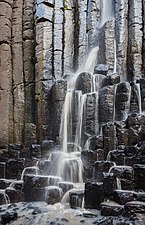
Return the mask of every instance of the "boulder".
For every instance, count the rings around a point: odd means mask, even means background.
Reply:
[[[115,202],[109,201],[107,202],[105,202],[101,203],[101,215],[104,216],[118,216],[122,215],[124,208],[123,206]]]
[[[124,207],[125,212],[130,213],[128,214],[140,213],[141,214],[145,212],[145,203],[144,202],[136,201],[129,201],[131,202],[127,202]]]
[[[104,200],[104,191],[103,184],[102,182],[90,181],[86,183],[85,182],[85,187],[84,198],[85,206],[84,206],[85,208],[94,209],[99,209],[101,208],[101,204]]]

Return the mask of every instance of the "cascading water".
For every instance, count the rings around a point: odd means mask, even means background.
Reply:
[[[116,74],[117,70],[117,62],[116,49],[116,39],[114,39],[114,66],[113,73]]]
[[[138,82],[136,85],[137,90],[136,91],[138,103],[139,112],[141,115],[142,111],[141,100],[141,94],[140,85]]]
[[[82,163],[80,158],[80,154],[78,153],[78,149],[81,150],[82,144],[82,129],[83,125],[84,113],[86,109],[86,107],[87,94],[83,94],[81,90],[80,91],[76,90],[76,82],[79,75],[83,72],[88,73],[92,76],[91,82],[91,86],[90,93],[91,91],[95,92],[95,80],[93,74],[94,68],[97,62],[97,57],[99,48],[97,46],[90,52],[83,66],[82,65],[68,82],[67,94],[66,95],[63,110],[61,123],[60,130],[60,139],[62,144],[62,148],[63,156],[58,164],[58,176],[63,177],[64,180],[67,181],[78,183],[83,183],[82,172]],[[72,106],[73,104],[74,98],[75,98],[77,103],[75,106],[75,116],[76,114],[75,122],[74,124],[73,117],[74,110]],[[69,152],[68,145],[70,145],[71,143],[74,147],[73,152]]]
[[[104,23],[113,18],[113,9],[112,4],[113,6],[112,1],[113,0],[102,0],[101,3],[102,8],[101,6],[102,10],[101,8],[101,21],[100,25],[102,26]]]

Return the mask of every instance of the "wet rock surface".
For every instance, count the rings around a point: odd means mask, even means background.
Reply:
[[[118,224],[123,225],[121,224],[127,225],[131,224],[138,225],[143,225],[145,221],[145,218],[143,214],[142,215],[137,213],[136,212],[136,216],[132,217],[125,217],[123,218],[122,216],[116,217],[112,217],[112,215],[109,215],[109,217],[105,215],[100,215],[100,212],[95,210],[84,210],[76,209],[78,210],[64,208],[64,206],[59,203],[60,204],[50,205],[45,204],[47,203],[41,202],[25,203],[21,202],[23,203],[18,203],[6,205],[1,206],[0,210],[1,222],[3,224],[7,224],[9,223],[13,225],[22,224],[43,224],[56,225],[60,224],[61,225],[65,224],[72,225],[79,225],[83,224],[90,225],[90,224],[109,225]],[[121,211],[122,207],[121,207],[117,204],[112,204],[112,209],[107,208],[107,202],[106,204],[102,205],[102,206],[106,207],[106,210],[105,208],[103,214],[110,214],[115,213],[113,214],[117,215],[122,212]],[[117,208],[121,210],[116,210]],[[133,204],[132,202],[130,205]]]
[[[1,73],[0,80],[0,200],[1,224],[38,224],[61,225],[67,224],[74,225],[82,224],[115,225],[145,225],[145,117],[144,113],[145,105],[145,90],[144,70],[145,66],[144,45],[145,28],[143,19],[145,1],[126,0],[106,1],[104,6],[104,1],[62,0],[57,1],[47,0],[5,0],[0,2],[1,27],[0,48]],[[78,182],[85,186],[81,190],[76,189]],[[66,113],[61,120],[64,101]],[[101,48],[95,52],[93,48],[97,45]],[[60,203],[62,199],[66,203],[65,207]],[[85,60],[87,53],[90,58]],[[63,133],[59,132],[62,126]],[[63,147],[64,152],[60,151]]]

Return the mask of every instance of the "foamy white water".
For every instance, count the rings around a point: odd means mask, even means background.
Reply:
[[[114,39],[114,66],[113,73],[116,74],[117,70],[117,60],[116,47],[116,39]]]
[[[82,129],[83,117],[83,113],[85,109],[85,105],[87,97],[87,95],[85,94],[80,96],[79,97],[79,102],[78,113],[79,111],[78,116],[78,121],[76,129],[75,142],[76,145],[81,146],[82,134]]]
[[[63,108],[63,112],[62,117],[60,129],[60,137],[62,140],[62,146],[63,152],[66,152],[67,154],[67,143],[72,141],[70,140],[72,136],[72,97],[73,93],[72,91],[68,91],[66,95],[64,104]]]
[[[139,112],[141,115],[142,111],[141,99],[141,95],[140,84],[138,83],[136,84],[137,92],[136,90],[138,102]]]

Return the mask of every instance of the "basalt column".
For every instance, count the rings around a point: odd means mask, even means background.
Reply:
[[[127,21],[128,15],[128,0],[122,0],[120,1],[116,0],[115,3],[115,14],[116,32],[116,47],[117,65],[117,70],[119,75],[121,75],[121,79],[124,80],[126,80],[127,70],[127,55],[128,37],[128,19]]]
[[[42,140],[47,135],[48,129],[48,124],[50,124],[50,108],[49,110],[50,105],[50,103],[48,108],[48,98],[49,98],[48,94],[53,83],[54,78],[53,73],[53,64],[52,66],[53,60],[53,43],[52,39],[54,27],[53,15],[54,11],[54,5],[52,1],[49,1],[48,4],[45,4],[45,1],[36,1],[35,8],[36,9],[35,14],[36,43],[35,52],[36,59],[35,60],[35,98],[37,105],[37,138],[38,140]]]
[[[25,134],[30,132],[32,134],[31,129],[35,127],[34,122],[34,106],[33,108],[34,100],[34,57],[34,33],[33,31],[34,27],[33,12],[34,4],[33,0],[13,0],[9,1],[0,1],[0,10],[1,22],[0,20],[1,30],[0,46],[1,50],[0,52],[1,64],[1,74],[0,79],[1,81],[0,86],[1,98],[0,103],[1,117],[0,121],[1,127],[0,139],[1,147],[7,146],[7,144],[15,142],[20,143],[24,143],[24,139],[32,135],[27,135],[24,138],[24,133]],[[30,141],[27,138],[27,143]],[[33,136],[34,140],[36,138]]]
[[[4,1],[0,2],[0,19],[1,17],[0,28],[1,32],[0,39],[0,87],[0,116],[1,114],[0,121],[1,128],[0,131],[0,147],[6,147],[9,142],[9,136],[11,141],[13,141],[13,117],[12,112],[13,108],[12,87],[12,53],[11,44],[12,44],[11,40],[12,32],[11,34],[12,13],[12,5],[13,1],[11,0],[12,1],[7,0],[9,1]]]
[[[23,4],[23,55],[23,67],[24,73],[25,93],[25,114],[24,135],[24,141],[25,145],[30,145],[36,138],[36,113],[35,92],[35,55],[34,48],[35,44],[34,39],[34,18],[33,14],[34,2],[33,0],[25,0]]]
[[[131,80],[135,78],[137,79],[141,78],[142,74],[142,40],[143,34],[142,30],[143,26],[142,15],[142,0],[134,1],[136,0],[129,0],[129,27],[128,29],[129,33],[128,52],[128,72],[129,77]]]

